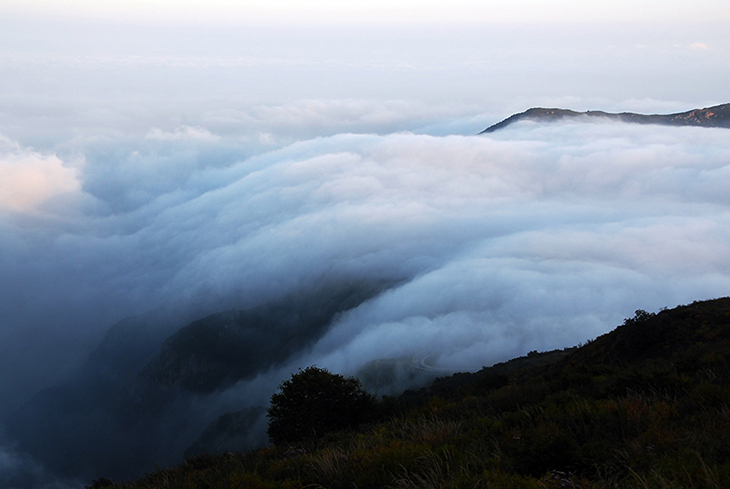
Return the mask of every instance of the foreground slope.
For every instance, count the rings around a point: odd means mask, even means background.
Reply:
[[[629,112],[619,113],[609,113],[601,111],[593,111],[579,112],[567,109],[553,108],[531,108],[524,112],[513,115],[502,121],[491,126],[479,134],[491,133],[520,121],[551,122],[561,120],[583,118],[587,120],[598,118],[629,123],[665,125],[672,126],[689,126],[730,128],[730,103],[716,106],[665,115],[656,114],[646,115]]]
[[[683,306],[653,314],[641,310],[617,329],[578,348],[530,355],[471,374],[460,374],[434,382],[429,388],[382,401],[381,422],[293,447],[282,446],[244,453],[197,457],[173,468],[159,471],[131,484],[113,486],[109,481],[95,480],[94,487],[172,488],[225,487],[327,487],[338,488],[395,487],[508,488],[567,487],[596,488],[619,487],[730,487],[730,297]]]

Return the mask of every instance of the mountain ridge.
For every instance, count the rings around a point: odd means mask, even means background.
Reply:
[[[495,132],[517,122],[526,120],[538,122],[552,122],[564,119],[589,118],[602,118],[615,121],[640,124],[653,124],[658,125],[730,128],[730,103],[670,114],[640,114],[631,112],[613,113],[593,110],[582,112],[574,111],[569,109],[534,107],[520,113],[515,114],[485,129],[477,134],[483,134]]]

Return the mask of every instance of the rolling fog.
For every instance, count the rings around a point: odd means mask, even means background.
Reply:
[[[665,113],[725,102],[729,46],[725,29],[657,29],[645,37],[630,26],[564,29],[550,27],[432,30],[313,30],[165,28],[151,24],[99,26],[20,18],[2,21],[0,62],[8,75],[0,83],[0,419],[12,419],[39,391],[72,381],[113,324],[132,316],[146,317],[162,339],[191,321],[216,312],[255,307],[332,284],[386,283],[364,303],[335,316],[325,333],[282,362],[211,396],[186,400],[173,419],[195,417],[188,433],[175,443],[156,440],[174,463],[206,424],[225,412],[265,406],[276,385],[298,368],[313,364],[357,376],[378,360],[398,360],[438,374],[476,369],[532,351],[568,347],[609,331],[640,308],[650,311],[730,293],[730,131],[723,129],[677,128],[577,121],[548,125],[521,123],[487,136],[473,136],[489,125],[533,105]],[[18,487],[78,487],[107,473],[124,451],[110,452],[107,462],[62,477],[22,449],[4,427],[0,434],[0,483]],[[265,442],[262,421],[252,429],[251,446]],[[411,384],[396,378],[380,392],[395,393]],[[124,467],[123,477],[139,475]]]
[[[80,170],[64,167],[60,159],[11,144],[2,158],[5,178],[21,180],[31,171],[38,186],[20,209],[4,202],[3,250],[2,275],[14,279],[4,283],[2,294],[6,340],[28,349],[4,354],[3,382],[7,393],[4,409],[14,408],[58,357],[97,337],[116,314],[163,307],[186,319],[218,311],[256,306],[327,281],[377,280],[397,283],[337,319],[323,337],[288,363],[221,393],[227,407],[264,405],[278,382],[298,367],[315,364],[350,375],[373,360],[408,357],[440,371],[472,370],[528,352],[570,346],[608,331],[639,308],[650,310],[727,294],[730,289],[730,248],[727,180],[730,175],[730,143],[725,130],[579,123],[544,126],[520,124],[492,137],[397,134],[383,136],[346,134],[304,141],[218,168],[197,168],[192,163],[184,179],[166,164],[181,147],[201,155],[218,145],[199,129],[179,139],[138,141],[115,170],[129,179],[124,186],[117,177],[93,176],[93,161]],[[100,195],[116,196],[106,203]]]

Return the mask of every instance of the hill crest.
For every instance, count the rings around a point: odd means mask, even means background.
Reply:
[[[565,119],[590,118],[599,118],[628,123],[665,125],[672,126],[684,126],[707,127],[730,128],[730,103],[672,114],[640,114],[631,112],[615,113],[600,111],[590,111],[580,112],[567,109],[535,107],[513,115],[483,130],[480,134],[491,133],[504,128],[519,121],[552,122]]]

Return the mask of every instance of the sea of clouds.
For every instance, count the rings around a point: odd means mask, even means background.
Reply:
[[[259,145],[220,136],[202,127],[183,126],[167,132],[153,128],[144,137],[86,142],[68,159],[3,138],[0,159],[0,240],[4,252],[0,259],[3,350],[1,380],[17,404],[30,387],[57,379],[74,363],[67,358],[89,351],[113,321],[162,306],[194,317],[221,310],[253,306],[282,297],[324,279],[389,279],[399,284],[340,318],[304,360],[350,374],[374,358],[426,354],[436,368],[473,369],[532,350],[569,346],[609,330],[637,308],[653,309],[727,294],[730,279],[727,182],[730,175],[730,144],[725,130],[578,122],[552,125],[520,124],[489,136],[458,136],[346,134],[303,140],[265,152]]]

